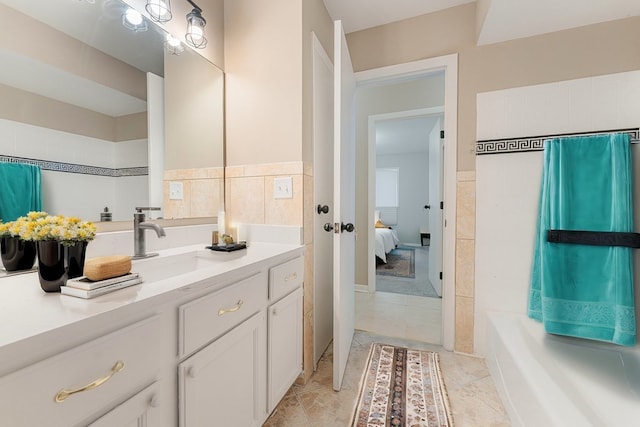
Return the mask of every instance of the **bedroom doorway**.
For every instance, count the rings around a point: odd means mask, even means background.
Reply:
[[[369,283],[367,291],[356,294],[356,327],[370,332],[435,344],[443,344],[443,320],[442,289],[440,282],[442,267],[442,229],[440,202],[442,198],[442,180],[443,164],[441,132],[444,122],[444,107],[431,107],[369,116],[369,134],[370,166],[375,172],[375,178],[369,182],[369,193],[374,195],[373,211],[375,246],[375,280]],[[440,216],[440,221],[432,222],[435,215]]]
[[[368,246],[366,262],[368,279],[363,277],[359,267],[357,273],[365,285],[358,285],[356,297],[356,327],[385,335],[419,340],[425,342],[440,344],[447,350],[453,349],[454,327],[455,223],[457,122],[457,55],[441,57],[356,73],[358,79],[357,106],[365,111],[356,111],[356,118],[364,125],[357,125],[357,131],[368,140],[366,151],[360,154],[367,157],[368,181],[365,187],[360,186],[358,194],[368,193],[369,201],[366,215],[367,223],[372,224],[367,232],[368,237],[361,245]],[[375,213],[375,184],[376,158],[374,132],[376,119],[393,119],[433,115],[441,116],[440,129],[444,129],[446,137],[439,145],[441,149],[443,141],[449,148],[444,155],[444,163],[441,170],[444,210],[439,212],[440,221],[444,224],[446,218],[447,226],[441,228],[440,241],[442,246],[440,262],[441,268],[437,272],[438,279],[443,271],[440,292],[441,298],[422,297],[397,293],[375,291],[376,274],[374,217]],[[409,248],[429,252],[425,258],[434,253],[433,228],[429,222],[428,229],[414,228],[415,241],[408,240]],[[425,216],[425,206],[431,204],[440,209],[440,202],[428,203],[423,199],[419,206]],[[429,92],[412,88],[411,82],[429,86]],[[371,95],[378,91],[382,96],[376,98]],[[423,190],[428,188],[428,182],[424,182]],[[364,259],[357,256],[356,262]],[[399,226],[403,218],[398,218]]]
[[[442,227],[440,203],[442,199],[442,175],[443,163],[441,133],[443,121],[443,108],[437,107],[371,116],[369,120],[373,123],[371,129],[375,143],[375,190],[375,259],[376,269],[375,282],[369,291],[385,292],[418,297],[440,298],[442,294],[441,280],[442,262]]]

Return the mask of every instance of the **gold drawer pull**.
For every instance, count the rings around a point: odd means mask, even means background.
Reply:
[[[224,309],[219,309],[218,314],[218,316],[221,316],[225,314],[235,312],[239,310],[243,304],[243,303],[242,299],[239,299],[235,307]]]
[[[285,282],[290,282],[288,281],[293,280],[297,279],[297,272],[295,272],[290,275],[284,278]]]
[[[125,363],[122,361],[117,361],[111,370],[111,372],[105,376],[99,378],[84,386],[71,390],[62,390],[57,393],[55,397],[55,402],[60,403],[64,402],[68,397],[74,394],[94,389],[102,385],[108,381],[117,373],[124,369]]]

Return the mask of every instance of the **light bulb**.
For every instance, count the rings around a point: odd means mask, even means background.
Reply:
[[[127,21],[134,26],[137,26],[141,24],[143,20],[143,18],[141,14],[135,10],[131,8],[130,8],[125,12],[125,16]]]
[[[167,39],[166,40],[168,45],[175,47],[179,46],[181,43],[179,40],[170,35],[167,35]]]
[[[171,9],[169,0],[147,0],[147,3],[145,7],[146,11],[148,12],[151,19],[157,22],[168,22],[172,17]]]
[[[160,0],[156,3],[153,3],[149,4],[150,11],[153,15],[158,16],[162,16],[166,14],[168,9],[166,4],[164,1]]]
[[[191,31],[191,36],[194,41],[198,41],[202,39],[204,33],[202,28],[198,26],[192,26]]]

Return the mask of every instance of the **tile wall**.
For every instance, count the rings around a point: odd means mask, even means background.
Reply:
[[[217,216],[223,201],[223,179],[224,171],[222,167],[210,168],[168,170],[164,172],[163,185],[163,216],[168,219],[179,218],[208,217]],[[183,198],[178,200],[171,199],[169,188],[172,182],[182,183]]]
[[[303,307],[304,326],[303,331],[303,361],[304,377],[300,380],[306,383],[313,371],[313,315],[314,296],[313,291],[313,175],[311,166],[298,161],[266,164],[230,166],[225,169],[225,188],[227,204],[225,208],[228,228],[234,233],[234,224],[255,224],[286,225],[304,227],[303,240],[305,247],[305,273]],[[292,198],[278,199],[274,198],[274,179],[280,177],[292,177]]]
[[[304,309],[304,350],[303,355],[305,376],[302,380],[307,381],[313,371],[313,288],[313,172],[311,166],[298,162],[226,167],[226,180],[227,204],[226,209],[227,223],[233,230],[233,224],[241,223],[302,226],[304,230],[305,260]],[[456,252],[456,311],[455,350],[464,353],[474,353],[474,291],[475,253],[475,172],[457,172],[458,190]],[[274,178],[292,176],[293,188],[293,197],[289,199],[273,199],[273,182]]]
[[[533,137],[581,132],[607,131],[640,127],[640,71],[626,72],[483,93],[477,95],[477,140],[502,140],[482,149],[486,154],[476,156],[476,224],[474,288],[474,352],[482,356],[486,354],[486,313],[490,310],[526,314],[533,244],[537,222],[537,211],[543,160],[543,152],[533,146]],[[637,177],[640,170],[640,147],[635,144],[632,149]],[[635,200],[638,207],[640,195],[636,188]],[[464,249],[458,248],[458,258]],[[504,141],[512,137],[516,141]],[[481,154],[481,142],[477,151]],[[640,224],[640,218],[636,218],[636,224]]]
[[[456,220],[455,289],[455,334],[454,349],[459,352],[466,353],[473,353],[474,349],[473,331],[474,327],[474,282],[475,260],[475,228],[476,206],[476,181],[475,172],[457,172],[457,216]]]

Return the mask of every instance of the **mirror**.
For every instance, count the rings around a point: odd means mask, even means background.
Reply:
[[[135,206],[163,206],[163,211],[151,217],[178,218],[215,217],[223,199],[224,159],[223,132],[223,72],[187,46],[180,55],[172,55],[164,49],[165,32],[145,18],[146,31],[134,31],[124,26],[123,15],[128,7],[119,0],[0,0],[0,161],[22,161],[40,165],[42,169],[43,210],[56,214],[71,215],[98,222],[107,207],[113,221],[131,221]]]

